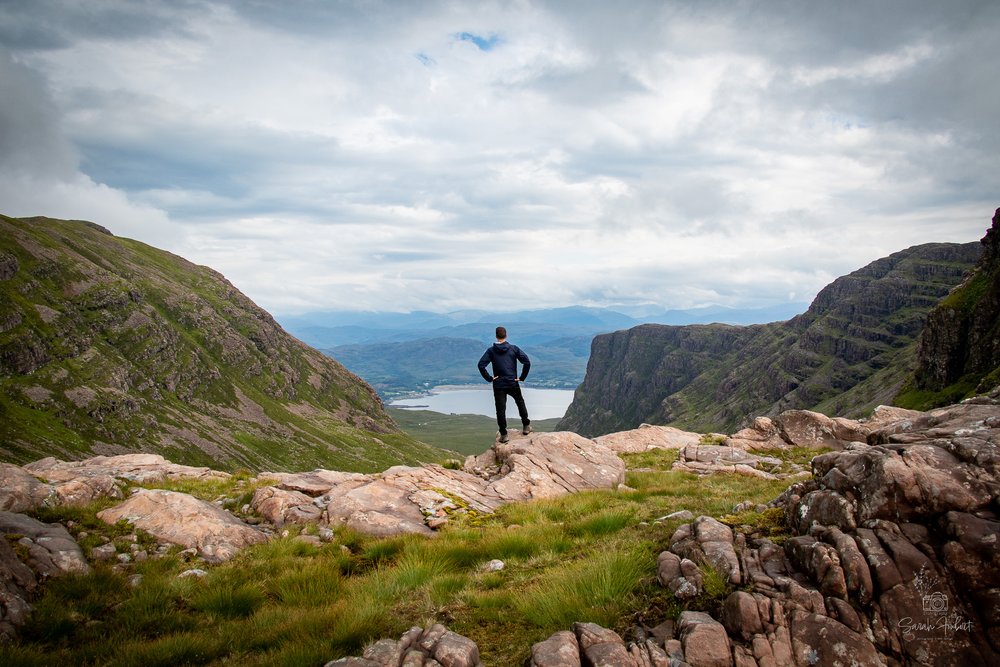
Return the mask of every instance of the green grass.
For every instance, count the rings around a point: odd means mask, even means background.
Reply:
[[[648,469],[666,471],[670,470],[672,466],[679,458],[679,449],[653,449],[644,452],[632,453],[628,453],[620,455],[629,469]]]
[[[628,472],[630,491],[590,491],[547,500],[511,504],[474,522],[458,516],[433,538],[410,536],[379,539],[338,527],[333,542],[318,547],[287,537],[249,548],[227,563],[206,567],[208,577],[177,579],[177,574],[192,566],[175,555],[134,564],[131,571],[143,575],[137,585],[130,585],[124,574],[99,566],[91,574],[52,580],[36,603],[36,612],[18,642],[0,647],[0,664],[205,665],[319,665],[343,655],[359,655],[367,643],[382,637],[398,638],[409,627],[440,622],[478,642],[485,665],[519,665],[529,656],[530,646],[577,621],[592,621],[624,633],[639,616],[654,624],[687,608],[713,609],[730,589],[706,571],[706,595],[682,605],[654,581],[656,558],[680,522],[655,520],[679,509],[715,516],[727,516],[738,501],[766,502],[785,489],[784,484],[734,475],[703,477],[663,470],[670,455],[626,456],[649,470]],[[207,499],[245,494],[244,479],[172,482],[160,486],[186,489]],[[71,518],[89,531],[95,507],[46,514],[49,521]],[[725,520],[762,527],[774,516],[743,513]],[[488,572],[483,565],[496,558],[506,563],[502,571]]]
[[[489,449],[494,442],[497,429],[495,418],[481,415],[465,414],[460,415],[446,414],[424,410],[414,410],[389,407],[388,411],[390,415],[403,430],[412,438],[439,448],[465,455],[478,455]],[[555,429],[559,419],[532,420],[532,428],[538,432],[550,432]]]
[[[925,411],[938,407],[956,403],[975,394],[981,378],[977,376],[970,375],[962,378],[955,383],[940,390],[934,390],[918,389],[911,385],[907,385],[894,399],[894,405],[901,407],[916,410]]]

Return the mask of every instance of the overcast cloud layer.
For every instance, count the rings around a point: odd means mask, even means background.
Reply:
[[[654,303],[675,309],[711,304],[750,307],[809,300],[832,279],[897,250],[928,241],[971,241],[981,238],[1000,199],[1000,91],[995,45],[1000,29],[1000,4],[994,0],[813,2],[431,2],[4,0],[0,3],[0,213],[88,219],[217,269],[262,306],[278,313],[338,308],[404,311]]]

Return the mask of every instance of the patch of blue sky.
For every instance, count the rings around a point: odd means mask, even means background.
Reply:
[[[502,42],[501,36],[494,34],[485,37],[469,32],[462,32],[455,35],[456,38],[461,41],[469,41],[476,45],[482,51],[490,51]]]
[[[425,66],[430,67],[435,65],[436,61],[425,53],[419,52],[413,55],[419,62]]]

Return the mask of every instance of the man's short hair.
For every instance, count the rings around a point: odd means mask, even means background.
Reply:
[[[503,340],[507,338],[507,332],[504,326],[498,326],[495,331],[497,340]]]

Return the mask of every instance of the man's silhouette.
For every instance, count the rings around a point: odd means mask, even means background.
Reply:
[[[532,431],[526,407],[519,383],[525,381],[530,369],[530,359],[520,348],[507,342],[507,333],[505,327],[500,326],[496,327],[496,341],[482,356],[478,364],[478,369],[486,381],[492,383],[495,401],[496,413],[501,443],[508,442],[506,415],[507,396],[513,396],[522,422],[522,433],[526,435]],[[519,377],[517,372],[518,360],[523,366]],[[492,363],[492,376],[485,370]]]

